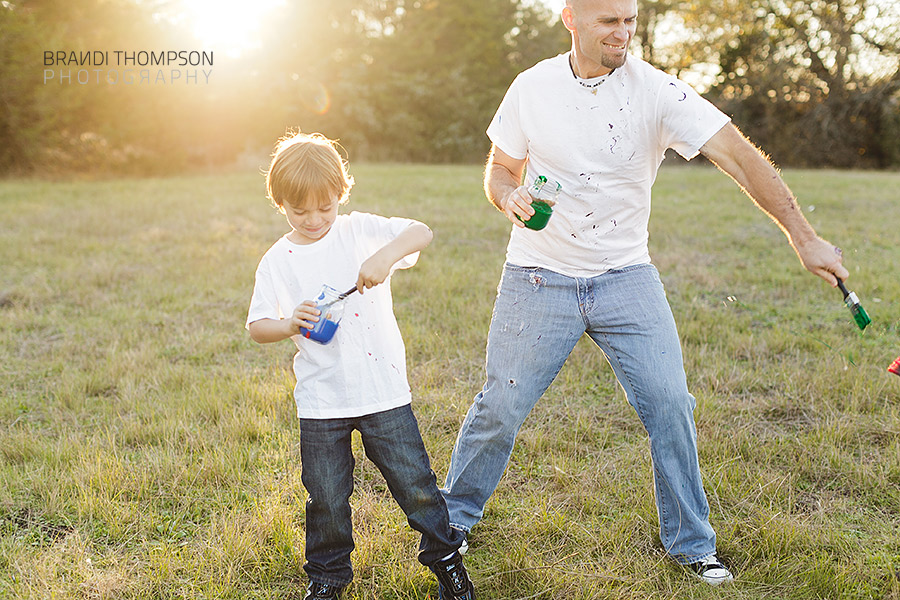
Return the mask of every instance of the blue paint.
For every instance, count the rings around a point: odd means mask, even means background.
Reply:
[[[316,300],[316,306],[321,312],[319,319],[311,330],[304,330],[301,334],[306,338],[322,344],[330,343],[335,334],[344,312],[344,304],[343,299],[355,291],[355,287],[342,294],[330,286],[323,285],[319,295]]]
[[[321,317],[312,330],[305,330],[302,335],[307,338],[322,344],[326,344],[331,341],[338,327],[338,322],[322,317]]]

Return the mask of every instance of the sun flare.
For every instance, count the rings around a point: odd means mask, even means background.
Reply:
[[[256,0],[252,3],[245,0],[182,0],[181,4],[183,8],[182,16],[186,19],[189,30],[204,47],[232,55],[240,55],[243,51],[260,46],[264,36],[261,25],[272,12],[285,4],[285,0]]]

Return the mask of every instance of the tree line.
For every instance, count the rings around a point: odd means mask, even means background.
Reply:
[[[0,6],[0,173],[69,172],[163,173],[232,163],[243,154],[259,152],[290,127],[340,138],[356,161],[481,162],[489,146],[484,130],[507,87],[518,72],[569,47],[569,32],[541,3],[527,0],[302,0],[287,2],[266,17],[261,46],[232,55],[229,48],[198,48],[178,18],[173,0],[4,0]],[[633,51],[656,66],[693,82],[781,165],[878,168],[900,167],[900,2],[884,0],[639,0],[639,24]],[[159,60],[156,65],[121,64],[121,56],[142,52],[156,56],[201,51],[213,52],[212,64],[197,66]],[[70,52],[94,53],[92,59],[69,61]]]

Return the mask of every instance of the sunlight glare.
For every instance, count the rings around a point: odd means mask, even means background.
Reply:
[[[545,4],[553,13],[558,15],[566,5],[565,0],[543,0],[543,4]]]
[[[193,35],[206,47],[233,56],[239,55],[245,50],[261,46],[264,34],[260,29],[266,17],[272,12],[285,5],[285,0],[257,0],[250,2],[243,0],[182,0],[183,11]]]

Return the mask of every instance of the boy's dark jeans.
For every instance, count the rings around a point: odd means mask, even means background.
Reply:
[[[384,477],[393,496],[407,516],[410,526],[422,534],[418,557],[421,563],[428,566],[452,553],[461,545],[465,534],[450,527],[446,505],[437,485],[411,406],[407,405],[399,408],[354,418],[324,419],[300,419],[302,482],[309,495],[306,505],[306,561],[304,568],[311,581],[340,585],[348,584],[353,578],[350,555],[354,547],[349,499],[353,490],[353,472],[355,461],[351,449],[351,433],[355,429],[360,431],[366,455],[378,468]]]

